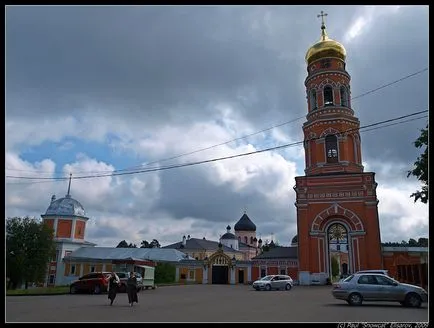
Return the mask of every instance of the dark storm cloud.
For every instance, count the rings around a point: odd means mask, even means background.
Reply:
[[[166,171],[161,174],[161,189],[162,193],[156,209],[166,209],[175,219],[181,219],[185,217],[191,217],[216,222],[224,222],[231,225],[235,224],[241,216],[245,206],[247,207],[249,213],[254,213],[254,217],[251,218],[258,227],[264,227],[269,222],[286,220],[295,222],[295,210],[289,206],[280,207],[269,202],[264,202],[264,195],[260,193],[256,187],[248,187],[248,190],[243,190],[237,191],[232,188],[230,183],[226,183],[219,185],[204,182],[211,170],[202,170],[185,168],[181,171],[175,172]],[[288,197],[292,199],[291,191],[288,187]]]
[[[11,117],[21,114],[29,115],[29,108],[17,105],[35,100],[39,108],[33,108],[32,114],[59,115],[71,110],[71,104],[83,105],[87,102],[113,105],[118,112],[121,106],[125,114],[142,114],[149,118],[159,115],[161,109],[168,106],[182,106],[182,116],[188,115],[188,108],[195,104],[194,113],[201,116],[197,106],[202,107],[212,101],[236,101],[241,87],[250,86],[253,93],[262,95],[260,104],[265,105],[266,95],[279,87],[284,80],[287,86],[289,81],[283,60],[279,59],[276,52],[265,47],[249,37],[248,26],[237,18],[243,14],[242,9],[202,7],[111,7],[22,8],[12,7],[7,10],[7,75],[8,97]],[[26,95],[23,100],[23,89]]]
[[[307,48],[319,39],[318,8],[310,6],[170,7],[8,7],[6,14],[7,109],[10,118],[46,115],[55,116],[75,111],[81,112],[88,104],[104,108],[105,117],[122,115],[123,119],[142,117],[144,122],[185,124],[193,119],[198,120],[217,114],[207,104],[221,102],[232,103],[244,118],[260,128],[302,115],[307,111],[303,81],[306,75],[304,57]],[[426,7],[403,8],[372,21],[359,36],[346,44],[348,55],[348,70],[352,76],[352,91],[354,96],[428,66],[428,17]],[[389,118],[427,107],[427,74],[422,75],[354,101],[354,107],[363,124]],[[365,159],[385,154],[384,149],[407,146],[406,151],[394,151],[390,158],[397,160],[408,160],[416,155],[409,142],[414,139],[422,122],[418,121],[363,136]],[[345,6],[332,6],[323,8],[328,14],[328,35],[342,42],[349,27],[365,12],[363,7]]]
[[[347,68],[352,76],[352,96],[354,97],[398,79],[428,67],[428,12],[426,6],[417,6],[409,9],[402,8],[396,13],[385,18],[374,21],[367,32],[357,37],[356,42],[348,47]],[[379,91],[355,100],[352,106],[361,122],[361,126],[380,121],[405,115],[411,113],[428,109],[428,71],[422,73]],[[393,162],[413,163],[418,154],[418,150],[411,144],[420,134],[419,130],[426,126],[428,118],[407,123],[362,133],[362,140],[364,160],[377,159]]]
[[[97,229],[87,229],[88,231],[86,235],[86,239],[92,240],[92,238],[121,238],[122,234],[122,230],[121,230],[117,228],[105,225],[101,225],[101,222],[100,225]]]

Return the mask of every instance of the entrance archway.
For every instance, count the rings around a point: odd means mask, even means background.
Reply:
[[[349,261],[350,261],[349,253],[350,251],[348,236],[348,230],[345,225],[339,222],[333,222],[328,226],[327,231],[328,250],[329,270],[328,274],[331,279],[335,280],[342,276],[348,274],[348,268],[350,265]]]
[[[348,275],[348,265],[347,263],[343,263],[342,266],[342,274],[344,275]]]
[[[208,267],[211,269],[211,284],[229,284],[229,268],[232,267],[232,263],[231,259],[228,255],[224,254],[220,249],[210,257],[207,262]]]
[[[228,284],[228,266],[220,265],[213,265],[212,268],[212,284]]]
[[[239,269],[238,274],[238,283],[240,284],[244,284],[244,271],[243,269]]]

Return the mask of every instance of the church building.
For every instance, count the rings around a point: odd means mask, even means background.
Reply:
[[[71,175],[70,178],[67,193],[65,197],[57,199],[55,195],[52,196],[50,204],[45,213],[41,216],[44,223],[54,230],[54,240],[56,244],[56,253],[49,264],[46,282],[48,286],[60,285],[64,283],[63,274],[65,266],[62,259],[81,247],[94,247],[96,244],[89,242],[84,239],[86,224],[89,219],[86,215],[83,206],[76,200],[72,198],[70,194],[71,180]]]
[[[322,22],[320,40],[308,49],[306,54],[307,74],[305,81],[308,109],[306,121],[303,125],[305,157],[305,176],[296,177],[295,185],[297,214],[299,274],[300,284],[309,284],[314,274],[320,274],[324,279],[332,275],[332,271],[347,274],[364,269],[377,269],[383,267],[382,259],[375,176],[374,172],[365,172],[362,163],[361,140],[359,130],[360,123],[351,105],[350,76],[346,69],[346,51],[343,45],[328,37],[324,20],[325,14],[321,13]]]
[[[178,242],[156,249],[121,249],[97,247],[84,239],[87,218],[81,204],[70,196],[70,178],[67,196],[59,199],[53,198],[42,220],[54,229],[54,237],[57,244],[57,255],[50,264],[47,279],[49,285],[62,284],[89,272],[116,269],[119,263],[140,266],[146,261],[164,261],[173,263],[176,268],[176,282],[214,284],[247,284],[268,274],[289,274],[299,285],[325,284],[329,278],[335,278],[362,270],[375,269],[385,269],[398,280],[427,287],[427,275],[428,247],[413,247],[397,248],[381,246],[377,196],[376,189],[375,172],[365,172],[362,163],[361,139],[359,131],[360,123],[351,102],[350,76],[346,69],[346,51],[343,45],[327,36],[323,12],[320,40],[310,47],[306,54],[307,76],[304,82],[306,88],[307,104],[306,120],[303,125],[305,158],[305,175],[295,178],[297,236],[293,237],[291,246],[283,247],[271,244],[268,251],[262,251],[262,240],[256,238],[256,226],[245,212],[234,226],[234,234],[230,225],[218,241],[183,236]]]

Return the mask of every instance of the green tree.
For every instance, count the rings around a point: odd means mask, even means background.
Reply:
[[[420,200],[421,202],[426,204],[428,201],[428,123],[426,128],[421,130],[421,134],[419,138],[414,142],[415,147],[420,148],[425,147],[422,153],[417,159],[413,166],[412,170],[408,171],[407,177],[414,176],[422,183],[422,188],[409,196],[414,198],[414,202]]]
[[[161,246],[158,241],[159,240],[153,239],[151,243],[150,244],[151,248],[160,248]]]
[[[264,252],[266,252],[270,250],[270,244],[269,246],[268,242],[267,240],[264,245],[262,245],[261,250],[262,254]]]
[[[137,245],[135,244],[129,243],[129,244],[124,240],[123,240],[115,247],[118,248],[137,248]]]
[[[12,288],[16,288],[24,282],[26,290],[29,282],[43,282],[45,277],[49,261],[54,257],[56,250],[56,246],[53,237],[54,230],[36,219],[28,217],[23,218],[17,217],[12,218],[8,218],[6,222],[6,273],[10,280],[10,284]]]
[[[339,264],[337,258],[334,256],[332,256],[331,260],[332,272],[332,276],[335,277],[339,275]]]
[[[411,247],[417,247],[418,245],[417,241],[415,239],[411,238],[410,238],[408,242],[408,246]]]
[[[155,268],[155,282],[156,284],[161,283],[170,283],[175,282],[176,268],[175,266],[169,263],[165,263],[159,262],[161,263],[157,263],[157,265]]]
[[[149,242],[145,240],[144,239],[141,243],[140,249],[141,248],[151,248]]]
[[[123,240],[115,247],[118,248],[127,248],[129,247],[128,243],[124,240]]]
[[[421,247],[428,247],[428,238],[422,238],[422,237],[418,239],[418,246]]]

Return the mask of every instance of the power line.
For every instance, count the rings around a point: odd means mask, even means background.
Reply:
[[[143,173],[153,172],[196,165],[230,159],[266,152],[295,146],[303,144],[305,140],[281,145],[250,152],[205,160],[188,163],[178,164],[162,167],[158,167],[141,170],[126,172],[113,172],[110,174],[90,175],[73,177],[73,179],[87,179],[105,177],[128,175]],[[355,131],[360,131],[371,127],[378,127],[373,129],[383,128],[386,126],[378,126],[383,124],[400,120],[428,112],[428,110],[424,110],[405,115],[399,117],[365,125],[365,126],[348,129],[342,132],[335,133],[336,136],[346,134]],[[12,178],[32,180],[47,180],[54,181],[67,180],[68,178],[23,177],[15,176],[5,176],[8,178]],[[320,137],[314,137],[305,141],[312,141],[320,139]],[[411,120],[405,120],[391,125],[402,124]],[[427,117],[426,114],[425,116],[411,119],[413,120]]]
[[[79,171],[74,173],[104,173],[117,172],[132,171],[135,169],[148,166],[159,163],[175,159],[193,154],[214,148],[224,145],[256,135],[273,129],[282,126],[295,122],[305,117],[306,116],[303,116],[278,124],[272,126],[247,135],[235,138],[228,141],[207,147],[199,149],[185,153],[179,154],[171,157],[149,162],[145,164],[133,166],[128,168],[111,171]],[[422,73],[428,70],[428,67],[421,70],[410,74],[396,80],[388,83],[359,95],[351,98],[350,100],[352,101],[387,87],[395,84]],[[6,170],[15,171],[52,174],[52,172],[45,171],[27,170],[23,170],[6,168],[8,169]]]
[[[364,93],[351,99],[352,100],[362,97],[379,90],[397,83],[402,81],[406,79],[419,74],[428,70],[428,68],[424,68],[424,69],[408,75],[399,79],[389,83],[381,86],[377,88]]]

